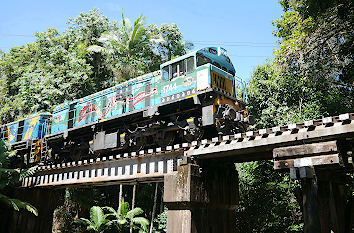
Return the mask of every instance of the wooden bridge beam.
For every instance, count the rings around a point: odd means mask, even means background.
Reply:
[[[226,164],[208,163],[198,165],[188,162],[178,167],[177,175],[166,176],[164,182],[164,202],[168,208],[167,233],[230,233],[235,232],[236,228],[234,225],[235,220],[236,208],[238,197],[238,177],[233,163]]]
[[[352,209],[350,202],[348,206],[345,190],[346,174],[353,171],[352,154],[354,146],[354,141],[351,137],[344,140],[329,141],[277,148],[273,149],[274,169],[290,169],[290,174],[291,178],[301,180],[302,200],[302,207],[304,222],[304,233],[326,233],[330,232],[341,233],[350,232],[353,223],[350,223],[352,213],[346,214],[347,209]]]

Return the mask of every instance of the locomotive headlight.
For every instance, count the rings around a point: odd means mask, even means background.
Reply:
[[[202,69],[204,70],[197,71],[197,89],[198,91],[206,89],[210,87],[209,78],[209,74],[208,69]]]

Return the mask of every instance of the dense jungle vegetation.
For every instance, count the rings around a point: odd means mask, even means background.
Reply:
[[[23,46],[11,48],[9,52],[1,52],[0,63],[0,123],[12,121],[37,111],[50,111],[51,107],[64,101],[82,97],[141,74],[156,70],[162,62],[185,53],[194,46],[185,40],[176,24],[146,25],[143,15],[132,22],[122,16],[121,22],[111,21],[98,10],[94,9],[69,20],[67,30],[59,33],[57,29],[50,29],[36,34],[36,41]],[[354,11],[353,2],[349,0],[279,0],[285,12],[273,23],[275,27],[274,34],[278,38],[279,48],[275,50],[273,59],[255,69],[248,88],[249,109],[256,119],[255,129],[268,127],[354,111],[354,69],[353,65],[354,53]],[[236,165],[240,179],[240,202],[236,226],[242,232],[302,232],[302,216],[297,194],[300,188],[298,184],[290,180],[288,175],[274,172],[271,161],[264,161]],[[63,204],[55,213],[55,232],[82,232],[87,228],[75,220],[82,218],[91,219],[89,214],[91,206],[118,206],[118,187],[107,187],[91,189],[66,189]],[[143,209],[146,218],[151,219],[154,185],[138,186],[137,206]],[[159,214],[154,226],[156,231],[165,232],[166,216],[161,200],[161,187],[159,187],[158,203],[157,207]],[[348,198],[354,198],[354,182],[352,178],[348,185]],[[123,196],[127,201],[131,199],[131,188],[127,188]],[[0,170],[0,175],[6,171]]]

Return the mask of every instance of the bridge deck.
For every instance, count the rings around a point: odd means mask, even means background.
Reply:
[[[199,159],[226,159],[238,162],[273,159],[273,149],[282,147],[334,140],[354,138],[354,113],[349,113],[334,117],[328,117],[321,120],[310,121],[299,124],[290,124],[286,126],[276,127],[227,136],[178,145],[170,146],[162,149],[158,148],[129,153],[123,155],[111,156],[107,158],[99,158],[95,160],[77,162],[40,167],[34,176],[26,178],[22,184],[23,187],[60,186],[72,186],[105,185],[123,183],[161,181],[165,175],[174,173],[177,169],[178,161],[186,157],[193,157]]]
[[[215,139],[215,140],[204,141],[204,145],[199,145],[192,147],[187,151],[185,153],[186,156],[192,156],[200,159],[221,158],[228,157],[236,162],[262,160],[274,158],[272,152],[274,148],[294,145],[298,145],[322,141],[327,141],[333,139],[344,139],[354,137],[354,118],[353,114],[344,114],[339,117],[330,117],[317,121],[310,121],[299,124],[291,124],[287,126],[279,127],[274,127],[271,129],[263,129],[256,131],[251,131],[241,134],[231,136],[227,136],[220,140]]]
[[[183,152],[174,151],[171,153],[157,153],[153,154],[136,156],[127,158],[123,157],[114,158],[112,157],[106,158],[87,161],[80,161],[77,163],[73,163],[59,164],[55,166],[41,167],[39,169],[33,177],[25,178],[22,184],[22,187],[45,187],[82,186],[95,186],[127,183],[148,182],[162,182],[165,174],[173,174],[177,169],[178,160],[181,160],[183,156]]]

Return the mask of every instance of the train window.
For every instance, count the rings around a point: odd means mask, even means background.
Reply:
[[[190,57],[186,59],[187,65],[186,65],[187,67],[186,72],[189,73],[193,72],[195,68],[194,65],[195,67],[194,62],[194,57]]]
[[[173,64],[172,65],[172,78],[179,77],[179,76],[183,76],[185,72],[184,60],[177,62]]]
[[[215,55],[217,55],[217,51],[215,49],[211,48],[209,48],[209,52]]]
[[[165,80],[168,80],[169,78],[169,66],[167,66],[163,68],[162,71],[162,75]]]
[[[174,78],[178,76],[177,67],[177,63],[173,64],[172,65],[172,78]]]
[[[185,61],[187,60],[183,60],[179,62],[178,61],[178,66],[179,76],[181,76],[185,75],[186,71],[186,66]]]
[[[222,65],[222,70],[226,71],[227,73],[227,68],[223,66]]]
[[[234,76],[235,76],[235,73],[233,71],[229,70],[228,72]]]
[[[229,57],[226,57],[226,61],[229,63],[231,63],[231,61]]]
[[[211,63],[211,59],[208,58],[201,54],[197,54],[197,65],[198,67],[208,63]]]

